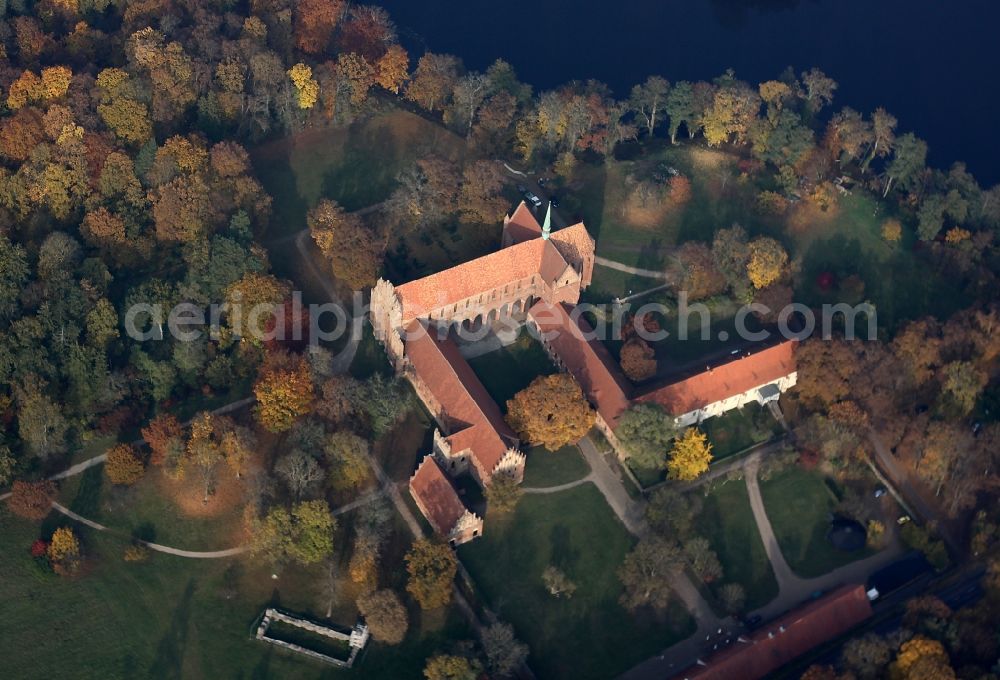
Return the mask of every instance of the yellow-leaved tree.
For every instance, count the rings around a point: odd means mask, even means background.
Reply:
[[[106,476],[113,484],[124,485],[132,485],[141,479],[145,471],[144,464],[136,454],[132,446],[123,443],[114,446],[108,450],[104,468]]]
[[[308,109],[315,105],[318,98],[319,90],[319,83],[313,78],[312,69],[308,66],[300,62],[294,65],[287,73],[292,81],[296,89],[298,100],[298,105],[300,109]]]
[[[690,481],[695,479],[708,470],[712,457],[712,445],[708,442],[706,434],[693,427],[687,430],[675,440],[667,465],[668,475],[671,479]]]
[[[938,641],[921,636],[917,636],[902,645],[895,661],[890,668],[890,677],[896,677],[906,680],[953,680],[956,676],[951,667],[949,657],[942,644]]]
[[[788,262],[788,255],[779,242],[772,238],[766,237],[761,237],[751,241],[749,245],[750,255],[747,265],[747,275],[755,288],[760,289],[767,287],[779,279],[783,274]]]
[[[553,375],[536,377],[529,386],[515,395],[507,404],[508,409],[507,422],[524,441],[543,446],[553,452],[569,444],[574,444],[586,435],[595,422],[595,413],[586,399],[580,387],[572,376],[567,373],[558,373]]]
[[[311,412],[313,404],[313,384],[311,372],[307,363],[303,358],[285,354],[277,354],[271,356],[262,368],[257,381],[254,386],[254,392],[258,402],[255,412],[258,422],[266,429],[272,432],[283,432],[288,430],[298,418]]]
[[[81,553],[79,541],[71,528],[65,527],[55,529],[47,550],[47,555],[54,570],[61,575],[68,575],[74,573],[78,567]]]

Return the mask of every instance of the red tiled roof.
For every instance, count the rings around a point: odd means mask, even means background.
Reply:
[[[511,238],[514,244],[540,237],[542,231],[541,226],[525,202],[522,200],[515,210],[505,221],[504,230]]]
[[[757,680],[776,670],[807,651],[846,632],[871,616],[872,610],[864,586],[845,586],[778,619],[763,626],[749,637],[749,643],[736,642],[728,649],[705,659],[707,665],[693,668],[675,677],[695,680]]]
[[[613,428],[617,419],[628,406],[628,383],[603,344],[597,339],[587,337],[593,331],[581,315],[575,323],[563,305],[552,305],[544,301],[538,301],[529,311],[529,316],[538,328],[544,339],[577,381],[604,420]]]
[[[448,428],[453,434],[447,438],[456,451],[470,449],[487,477],[500,461],[510,444],[516,443],[517,437],[506,423],[500,410],[454,343],[447,337],[438,339],[436,330],[427,328],[421,321],[413,321],[407,329],[406,353],[416,373],[428,388],[442,409]]]
[[[395,290],[402,303],[402,321],[406,323],[439,308],[451,305],[540,274],[546,282],[551,283],[565,271],[567,263],[555,246],[546,240],[535,239],[519,243],[420,279],[397,286]]]
[[[565,260],[571,263],[576,267],[582,268],[584,260],[588,257],[593,257],[595,250],[595,242],[583,223],[581,222],[552,232],[550,238]]]
[[[427,518],[437,532],[443,535],[447,535],[466,511],[465,507],[454,488],[432,455],[427,455],[422,460],[409,482],[410,491]]]
[[[681,415],[704,407],[713,403],[772,382],[795,372],[794,350],[797,343],[792,339],[697,374],[683,380],[653,390],[637,397],[636,402],[657,403],[672,415]]]

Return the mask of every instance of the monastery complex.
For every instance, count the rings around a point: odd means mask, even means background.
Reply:
[[[596,425],[622,457],[614,431],[619,417],[633,403],[655,403],[673,416],[678,427],[694,424],[751,402],[768,403],[795,384],[794,340],[739,355],[723,364],[669,384],[635,389],[581,315],[572,313],[582,293],[591,283],[595,261],[595,242],[582,222],[552,231],[549,212],[541,226],[524,202],[504,221],[500,250],[420,279],[396,286],[381,279],[371,291],[371,318],[376,338],[382,343],[396,371],[408,379],[436,422],[432,451],[422,459],[409,483],[412,498],[437,533],[456,546],[483,534],[483,518],[466,508],[452,481],[458,475],[468,474],[484,489],[498,473],[509,474],[521,482],[526,461],[516,434],[507,425],[499,408],[462,355],[454,337],[456,327],[480,329],[502,319],[525,319],[557,367],[573,375],[597,413]]]

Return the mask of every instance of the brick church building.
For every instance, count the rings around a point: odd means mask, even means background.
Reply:
[[[700,374],[637,394],[601,342],[592,338],[590,326],[571,312],[592,279],[595,260],[595,243],[582,222],[552,231],[549,212],[541,226],[523,201],[504,221],[500,250],[429,276],[397,286],[381,278],[371,291],[371,319],[376,338],[382,343],[396,371],[408,379],[436,422],[432,451],[422,459],[409,483],[412,498],[438,534],[455,546],[483,534],[483,519],[465,507],[452,481],[457,475],[468,474],[484,489],[497,474],[508,474],[521,481],[526,461],[516,434],[507,426],[502,413],[462,355],[452,336],[457,326],[477,329],[516,315],[536,330],[546,351],[559,368],[573,374],[597,413],[597,426],[618,450],[614,430],[618,417],[634,402],[656,402],[683,427],[748,403],[771,401],[795,383],[793,342],[785,342],[739,358]]]

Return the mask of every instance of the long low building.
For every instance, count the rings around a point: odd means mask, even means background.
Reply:
[[[675,676],[675,680],[757,680],[782,667],[816,646],[842,635],[872,616],[872,608],[863,585],[842,587],[763,626],[750,635],[742,637],[729,648],[708,657],[683,673]]]

